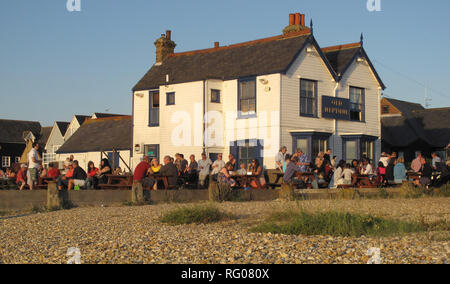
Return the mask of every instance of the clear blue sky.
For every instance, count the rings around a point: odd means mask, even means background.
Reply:
[[[411,78],[429,86],[432,107],[450,107],[450,0],[417,1],[413,0],[381,0],[382,12],[369,12],[366,8],[367,0],[344,0],[248,1],[180,0],[164,1],[142,0],[81,0],[81,12],[67,12],[65,0],[1,0],[0,7],[0,118],[31,120],[38,120],[45,126],[52,125],[54,121],[69,121],[73,114],[90,114],[96,111],[131,114],[131,90],[134,85],[152,65],[155,59],[155,49],[153,43],[166,29],[172,29],[172,38],[177,44],[176,52],[212,47],[215,40],[224,45],[281,34],[282,29],[287,25],[289,12],[301,12],[307,14],[307,23],[313,18],[316,38],[321,46],[357,42],[362,31],[365,36],[365,48],[388,88],[385,93],[395,98],[424,103],[425,88],[407,78]]]

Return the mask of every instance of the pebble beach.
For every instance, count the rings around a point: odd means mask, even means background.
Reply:
[[[413,221],[423,220],[425,222],[450,221],[450,198],[425,198],[419,199],[365,200],[322,200],[295,202],[276,201],[266,202],[225,203],[217,205],[221,210],[234,214],[238,219],[203,225],[186,225],[172,226],[159,222],[159,218],[165,213],[188,204],[166,204],[131,207],[127,206],[88,208],[83,208],[35,214],[7,215],[0,218],[0,263],[68,263],[67,249],[74,247],[79,249],[81,256],[81,263],[131,263],[222,264],[249,264],[358,263],[366,263],[370,259],[366,252],[371,248],[380,248],[381,263],[447,263],[450,255],[450,231],[420,233],[388,237],[358,237],[302,236],[249,233],[248,229],[264,220],[272,213],[283,209],[300,207],[309,212],[317,212],[334,210],[348,212],[374,214],[381,217]]]

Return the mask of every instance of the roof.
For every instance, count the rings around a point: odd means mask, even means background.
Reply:
[[[286,71],[302,49],[307,41],[311,36],[309,29],[302,32],[293,33],[239,44],[196,51],[172,54],[160,65],[154,65],[134,87],[133,91],[154,89],[166,83],[166,75],[169,74],[169,83],[172,84],[199,81],[207,79],[217,79],[228,80],[259,75],[279,73]]]
[[[10,120],[0,119],[0,143],[21,143],[25,144],[24,137],[23,139],[23,134],[28,131],[31,131],[35,137],[39,137],[41,130],[41,126],[39,122],[33,121],[28,121]]]
[[[434,148],[443,148],[450,143],[450,108],[441,108],[439,109],[427,109],[411,111],[410,116],[384,117],[381,119],[382,123],[382,139],[392,146],[405,147],[418,140],[424,141]]]
[[[52,131],[53,127],[42,127],[41,130],[40,135],[38,141],[38,142],[41,146],[41,147],[45,146],[49,138]]]
[[[380,77],[373,65],[370,59],[364,49],[361,42],[355,43],[334,46],[322,48],[322,52],[323,51],[328,61],[331,65],[338,76],[342,78],[345,73],[354,61],[359,57],[365,58],[370,68],[374,74],[378,82],[383,89],[387,88],[386,87]]]
[[[68,127],[70,124],[70,122],[56,122],[56,124],[60,131],[62,136],[64,136],[66,132]]]
[[[92,115],[96,117],[97,118],[105,118],[112,117],[127,116],[125,115],[118,114],[102,113],[97,113],[97,112]]]
[[[383,98],[385,99],[396,108],[404,115],[406,116],[410,116],[411,115],[413,111],[420,110],[425,110],[425,108],[420,104],[409,102],[399,100],[390,98]]]
[[[79,125],[82,125],[85,121],[86,120],[91,118],[91,116],[79,115],[75,115],[76,120],[78,121]]]
[[[57,152],[58,154],[65,153],[95,152],[102,151],[110,151],[114,149],[119,150],[127,150],[131,149],[132,140],[132,121],[131,116],[122,116],[118,117],[114,117],[98,119],[89,119],[61,146]]]

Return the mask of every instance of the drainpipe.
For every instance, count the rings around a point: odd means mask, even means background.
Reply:
[[[334,119],[333,131],[333,135],[335,136],[336,139],[337,133],[338,122],[337,119]],[[339,87],[340,82],[336,82],[336,85],[333,91],[333,95],[336,99],[337,95],[337,91]],[[333,139],[333,152],[336,153],[336,146],[335,139]]]
[[[202,114],[203,130],[202,137],[203,137],[202,141],[203,145],[202,148],[202,152],[206,153],[206,138],[205,134],[206,126],[206,122],[205,117],[207,109],[206,96],[206,80],[203,80],[203,116]]]

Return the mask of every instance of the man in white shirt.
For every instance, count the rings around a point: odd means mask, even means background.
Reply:
[[[38,168],[41,161],[41,158],[38,152],[39,146],[40,145],[36,142],[32,143],[32,148],[28,154],[28,183],[31,191],[32,190],[33,190],[38,178]]]
[[[212,170],[211,174],[214,175],[218,174],[225,166],[225,162],[221,159],[223,158],[222,154],[218,154],[218,158],[212,165]]]
[[[199,182],[202,187],[205,185],[205,181],[208,176],[210,172],[210,168],[212,164],[212,161],[208,158],[207,157],[205,153],[202,153],[202,159],[198,161],[199,178]]]
[[[374,174],[373,169],[368,159],[363,159],[363,166],[361,172],[362,175],[365,175],[370,176]]]

